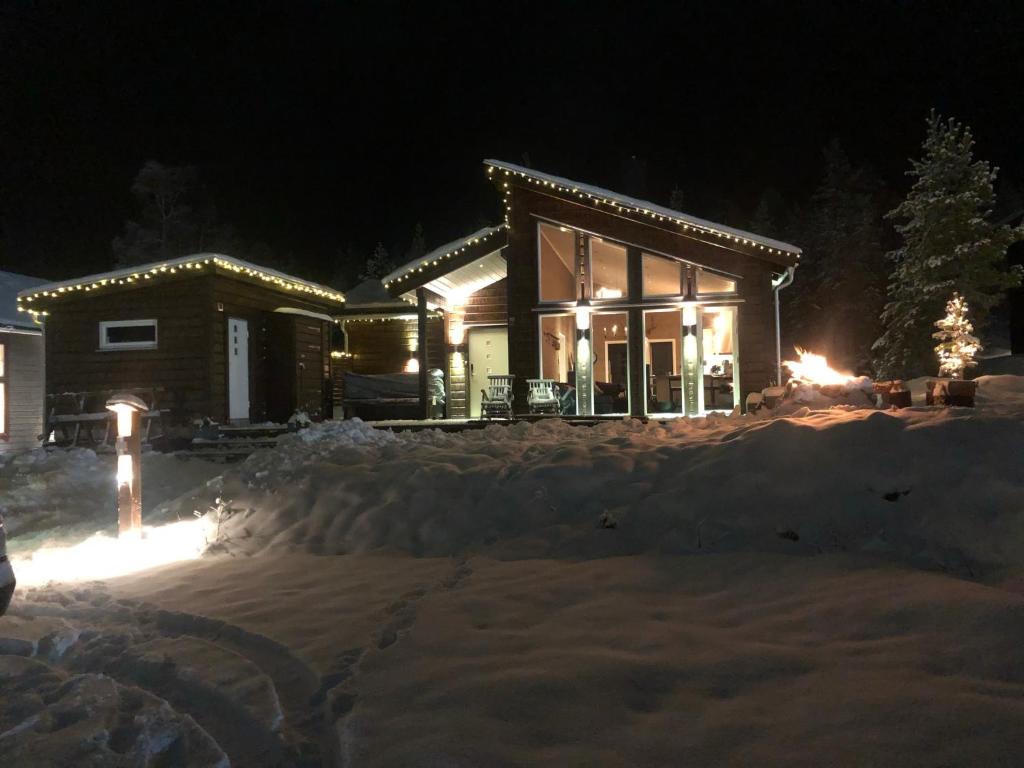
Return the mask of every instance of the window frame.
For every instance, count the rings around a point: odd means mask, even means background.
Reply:
[[[143,319],[99,321],[98,327],[99,335],[99,351],[129,351],[152,350],[158,349],[159,343],[159,335],[158,320],[155,318]],[[149,327],[153,327],[154,335],[153,341],[117,342],[110,342],[107,338],[107,331],[112,328],[141,327]]]
[[[538,306],[555,307],[572,305],[578,300],[578,277],[576,271],[576,238],[581,234],[578,230],[556,222],[543,219],[537,219],[535,229],[536,236],[535,259],[535,264],[537,279],[537,298]],[[542,244],[542,237],[541,230],[542,226],[546,226],[567,231],[573,235],[573,246],[572,263],[570,272],[572,280],[572,297],[567,299],[544,299],[543,294],[544,289],[543,280],[543,271],[541,250]],[[590,293],[589,278],[589,243],[587,257],[588,264],[587,283],[587,292]]]
[[[9,416],[9,398],[10,390],[8,385],[9,379],[9,366],[8,345],[6,340],[0,340],[0,394],[0,419],[2,419],[2,423],[0,423],[0,441],[6,442],[10,439]]]

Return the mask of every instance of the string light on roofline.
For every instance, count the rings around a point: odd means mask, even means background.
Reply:
[[[25,311],[38,316],[46,316],[48,312],[29,309],[23,305],[41,298],[55,299],[73,292],[82,290],[95,291],[105,287],[127,285],[143,280],[195,270],[201,270],[212,263],[215,267],[269,283],[285,290],[308,294],[340,303],[344,302],[343,294],[308,283],[287,279],[248,265],[244,265],[222,257],[214,256],[190,260],[185,262],[174,262],[155,265],[143,271],[137,271],[114,277],[102,278],[98,280],[92,278],[76,283],[17,297],[18,311]]]
[[[801,254],[760,244],[753,240],[675,217],[665,215],[644,207],[627,204],[620,200],[595,195],[589,192],[584,192],[577,187],[570,187],[536,177],[522,171],[509,169],[487,164],[487,174],[492,175],[496,169],[501,170],[504,176],[517,176],[532,184],[553,189],[563,193],[574,195],[582,200],[589,201],[598,206],[604,204],[619,211],[657,218],[658,222],[667,220],[683,227],[684,231],[693,230],[731,242],[739,243],[751,247],[755,247],[773,254],[786,255],[799,259]],[[507,225],[510,221],[511,207],[510,201],[509,185],[507,181],[503,184],[506,212],[505,219]]]
[[[433,254],[412,265],[401,275],[389,281],[383,281],[384,287],[403,281],[416,272],[423,272],[423,267],[437,266],[442,259],[448,259],[464,251],[471,245],[483,242],[509,227],[507,214],[506,221],[485,235],[471,237],[462,242],[460,247],[454,248],[441,255]]]

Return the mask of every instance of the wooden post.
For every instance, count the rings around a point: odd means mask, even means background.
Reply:
[[[141,412],[133,409],[131,413],[131,434],[126,437],[118,437],[118,443],[123,442],[118,458],[119,464],[122,460],[122,455],[130,460],[131,478],[129,482],[122,482],[119,477],[118,500],[118,536],[139,535],[142,529],[141,514]]]
[[[428,375],[427,332],[427,312],[426,291],[422,286],[416,289],[417,307],[417,354],[419,366],[418,392],[419,394],[421,418],[431,418],[431,409],[427,391]]]

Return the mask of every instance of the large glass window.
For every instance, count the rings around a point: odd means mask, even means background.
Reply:
[[[591,294],[594,299],[615,299],[625,297],[628,293],[627,251],[625,247],[604,240],[592,235],[590,242]]]
[[[736,351],[736,307],[703,307],[701,321],[702,347],[702,365],[704,394],[704,410],[725,410],[730,411],[738,404],[739,378]]]
[[[594,313],[591,319],[591,346],[593,350],[594,414],[629,414],[628,314],[623,312],[604,313]]]
[[[702,269],[697,269],[697,289],[699,294],[731,293],[736,291],[736,281]]]
[[[643,297],[655,296],[678,295],[682,293],[681,285],[683,265],[678,261],[644,253],[642,257],[643,289]]]
[[[575,374],[576,342],[576,328],[574,315],[565,315],[545,315],[540,318],[541,349],[540,370],[540,378],[554,379],[562,404],[562,414],[576,414],[575,394],[576,380]]]
[[[538,226],[539,252],[540,301],[571,301],[576,299],[575,260],[575,233],[569,229],[540,222]]]
[[[680,414],[683,409],[681,357],[682,349],[682,322],[680,309],[667,309],[644,312],[644,336],[646,407],[647,414]]]

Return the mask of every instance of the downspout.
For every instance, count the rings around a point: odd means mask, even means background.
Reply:
[[[780,291],[792,284],[796,266],[791,266],[787,268],[785,273],[780,276],[777,282],[773,281],[774,304],[775,314],[776,336],[776,351],[777,373],[776,384],[780,386],[782,381],[781,348],[780,307],[779,294]]]

